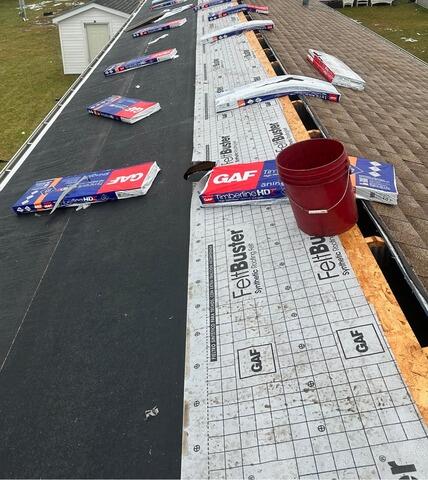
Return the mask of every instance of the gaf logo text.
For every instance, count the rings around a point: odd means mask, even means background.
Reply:
[[[233,173],[232,175],[224,174],[217,175],[213,180],[214,184],[230,183],[247,181],[251,178],[256,176],[258,172],[257,170],[252,170],[241,173],[237,172]]]
[[[126,176],[119,176],[108,182],[107,185],[111,185],[116,184],[131,182],[136,182],[142,179],[144,175],[144,173],[136,173]]]

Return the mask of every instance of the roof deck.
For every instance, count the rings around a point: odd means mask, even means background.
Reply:
[[[195,333],[190,317],[206,322],[201,310],[209,303],[208,295],[201,303],[197,292],[219,291],[217,283],[228,269],[215,268],[207,279],[196,275],[227,256],[214,240],[206,254],[203,231],[214,237],[225,229],[221,211],[204,213],[191,206],[192,186],[181,178],[194,154],[195,91],[203,101],[206,82],[195,82],[195,46],[197,15],[188,10],[172,18],[187,18],[186,26],[168,31],[168,38],[151,46],[150,52],[170,47],[178,48],[178,59],[106,79],[102,72],[106,66],[148,52],[151,36],[134,40],[129,31],[118,36],[88,71],[44,127],[11,166],[11,172],[2,178],[0,197],[1,244],[9,247],[1,251],[0,306],[3,313],[0,325],[0,403],[1,451],[0,477],[179,478],[183,454],[207,454],[200,445],[183,442],[181,435],[196,418],[192,408],[208,402],[204,397],[183,406],[183,384],[207,366],[189,361],[196,354],[209,358],[202,348],[192,349],[192,338],[201,338],[209,344],[209,335],[202,329]],[[373,338],[378,338],[378,355],[390,356],[388,342],[403,376],[423,417],[427,419],[426,359],[357,226],[340,238],[356,277],[343,299],[358,321],[358,300],[364,303],[364,318],[374,318],[372,306],[380,321]],[[53,216],[14,216],[9,207],[35,180],[106,168],[119,167],[156,159],[163,170],[146,197],[95,206],[77,212],[72,209],[57,210]],[[329,359],[307,332],[296,310],[287,320],[296,360],[306,355],[323,355],[310,366],[328,364],[333,368],[301,386],[301,400],[315,390],[319,400],[322,377],[329,386],[335,377],[334,402],[341,375],[333,367],[347,363],[341,354]],[[89,116],[84,107],[113,93],[160,102],[161,111],[132,126]],[[364,372],[360,366],[353,371],[364,388],[381,388],[383,381],[395,392],[389,412],[399,406],[419,425],[420,419],[391,357]],[[277,28],[265,37],[280,48],[288,31],[283,17],[305,18],[295,3],[283,10],[277,1],[267,1]],[[273,232],[286,236],[288,225],[274,225],[282,212],[267,210],[257,217],[258,223],[238,211],[237,218],[250,230],[270,219]],[[275,74],[254,33],[247,33],[244,58],[259,61],[269,75]],[[296,141],[309,136],[287,97],[278,101]],[[344,105],[362,105],[352,96],[361,94],[346,89],[340,105],[309,101],[312,109],[332,108],[326,119],[334,124],[335,114],[345,115]],[[315,435],[336,435],[332,420],[323,415]],[[305,61],[304,49],[292,54],[306,75],[317,75]],[[151,14],[147,4],[130,21],[135,25]],[[365,96],[371,87],[367,72],[344,56],[345,60],[368,81]],[[201,103],[200,118],[208,120],[213,106]],[[146,422],[145,410],[158,406],[160,415]],[[297,305],[300,299],[291,284],[285,294]],[[265,233],[269,254],[281,248]],[[311,3],[310,9],[328,16],[337,14]],[[328,334],[324,345],[331,353],[333,334]],[[288,276],[300,275],[292,261]],[[360,418],[365,422],[372,418],[367,409]],[[301,240],[300,233],[290,225],[293,237]],[[223,304],[216,314],[229,315]],[[285,66],[289,55],[284,52],[280,60]],[[301,379],[283,377],[291,385]],[[214,78],[209,64],[204,75]],[[362,473],[375,477],[375,468]],[[308,47],[329,49],[322,43]],[[197,224],[206,215],[211,222]],[[387,454],[400,442],[391,442]],[[286,67],[290,73],[300,73],[296,68]],[[303,35],[301,25],[293,35]],[[229,81],[240,81],[231,72]],[[339,300],[330,294],[329,303]],[[196,477],[200,470],[189,470]]]

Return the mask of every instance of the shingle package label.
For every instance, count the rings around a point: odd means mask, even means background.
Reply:
[[[160,170],[156,162],[148,162],[136,165],[117,169],[111,169],[39,181],[32,185],[12,207],[16,214],[32,213],[51,210],[54,208],[73,207],[85,204],[99,203],[145,195],[150,188],[155,178]]]
[[[143,100],[124,97],[118,95],[114,95],[87,107],[87,111],[91,114],[108,118],[126,123],[132,124],[160,110],[160,105],[156,102],[143,101]]]
[[[165,1],[154,3],[156,4],[152,4],[151,9],[158,9],[165,8],[171,6],[180,4],[185,2],[189,0],[163,0]]]
[[[260,6],[252,4],[240,4],[235,6],[229,7],[218,12],[212,12],[208,17],[208,21],[213,21],[223,17],[241,12],[252,12],[262,14],[268,14],[270,9],[266,6]]]
[[[136,38],[154,33],[179,27],[183,25],[187,22],[187,18],[182,18],[184,19],[175,20],[157,25],[151,25],[142,29],[141,29],[131,35],[134,38]]]
[[[139,57],[123,62],[118,63],[110,66],[104,71],[104,76],[110,76],[122,73],[126,71],[135,69],[173,59],[177,54],[177,50],[174,48],[153,53],[149,55]]]
[[[233,0],[210,0],[212,1],[200,3],[193,6],[194,11],[196,11],[201,10],[220,5],[225,3],[229,3]]]
[[[367,302],[338,237],[309,237],[298,229],[288,203],[236,205],[225,208],[201,208],[198,185],[192,199],[182,461],[181,478],[237,479],[254,480],[282,478],[335,479],[355,478],[374,479],[424,478],[428,476],[428,457],[420,453],[428,450],[427,431],[397,367],[374,311]],[[213,160],[225,165],[273,159],[278,144],[283,148],[293,141],[277,99],[255,104],[245,108],[215,113],[215,94],[267,77],[244,35],[205,48],[198,40],[212,30],[203,9],[198,15],[197,33],[194,138],[194,161]],[[215,21],[225,28],[237,21],[236,14]]]
[[[394,205],[397,205],[398,192],[396,183],[395,170],[393,164],[382,163],[359,157],[350,156],[349,158],[351,165],[351,179],[358,198]]]
[[[271,160],[263,162],[243,163],[216,167],[208,174],[206,183],[199,195],[202,205],[221,205],[244,204],[256,202],[270,203],[280,199],[285,199],[284,185],[279,178],[275,160]]]

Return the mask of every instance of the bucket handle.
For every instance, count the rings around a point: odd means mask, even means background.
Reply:
[[[327,209],[309,210],[306,209],[294,201],[289,195],[289,199],[292,203],[303,211],[311,215],[316,214],[326,214],[338,206],[344,198],[347,192],[350,180],[350,175],[348,171],[348,177],[346,185],[344,192],[341,197],[334,205]]]

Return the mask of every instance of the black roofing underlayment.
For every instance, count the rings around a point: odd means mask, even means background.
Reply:
[[[191,185],[181,178],[191,160],[193,121],[196,16],[189,10],[173,18],[187,17],[188,21],[183,27],[167,31],[169,36],[146,48],[153,37],[133,39],[130,33],[123,34],[43,138],[0,195],[0,312],[0,365],[6,357],[0,377],[0,477],[62,478],[164,478],[180,476],[182,409],[186,313],[189,218]],[[154,160],[163,168],[146,197],[92,206],[88,210],[61,209],[51,215],[17,217],[9,207],[36,180],[107,168],[114,168]],[[163,110],[132,126],[86,114],[85,106],[113,94],[159,101]],[[102,70],[110,64],[171,47],[178,48],[179,58],[105,79]],[[158,416],[145,421],[145,411],[157,405],[160,411]],[[139,20],[150,13],[147,4],[138,15]]]

